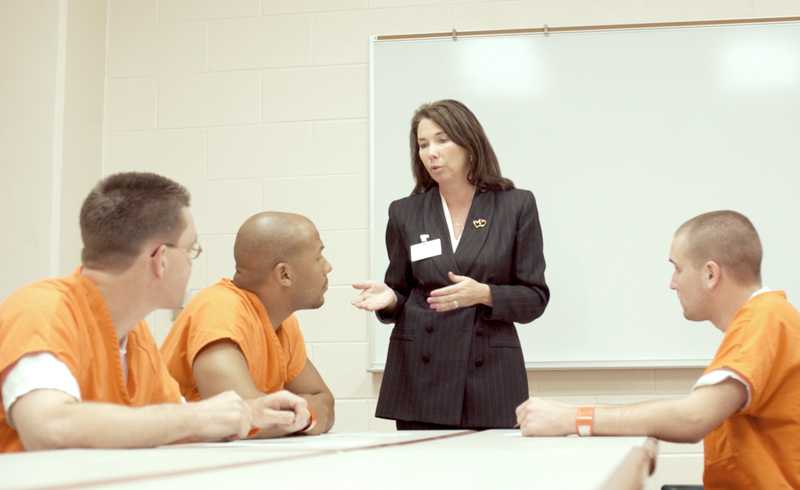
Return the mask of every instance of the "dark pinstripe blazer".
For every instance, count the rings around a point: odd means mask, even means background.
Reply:
[[[549,290],[545,282],[542,236],[535,199],[531,191],[519,190],[477,192],[474,196],[457,252],[453,254],[438,187],[434,187],[426,192],[395,201],[390,205],[386,241],[390,263],[385,276],[385,283],[396,291],[398,302],[393,311],[378,311],[378,318],[385,323],[394,322],[376,415],[383,418],[482,428],[512,428],[516,421],[514,408],[528,397],[528,385],[522,352],[514,323],[529,323],[542,314],[549,300]],[[440,313],[431,310],[426,301],[430,291],[451,284],[447,276],[448,270],[490,285],[493,306],[477,305]],[[420,234],[430,234],[429,240],[442,239],[442,256],[410,262],[410,246],[420,242]],[[474,227],[473,220],[486,219],[485,227]]]

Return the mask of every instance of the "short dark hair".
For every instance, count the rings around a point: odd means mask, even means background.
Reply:
[[[435,181],[431,178],[419,156],[419,145],[417,137],[417,130],[420,122],[424,119],[428,119],[440,126],[450,139],[467,152],[467,180],[481,191],[490,190],[505,190],[514,188],[513,181],[502,177],[497,157],[477,117],[462,103],[455,100],[447,99],[421,105],[411,119],[410,140],[411,165],[415,180],[415,186],[413,193],[422,193],[436,185]]]
[[[127,172],[110,175],[99,182],[84,200],[80,214],[80,224],[83,243],[82,262],[85,267],[122,270],[130,266],[146,241],[155,238],[174,242],[184,230],[186,225],[181,214],[182,209],[190,205],[190,194],[185,187],[165,177],[152,173]]]
[[[682,234],[686,239],[688,258],[697,268],[708,261],[714,261],[729,272],[736,282],[744,285],[761,284],[762,245],[758,233],[750,220],[739,212],[728,210],[721,210],[700,214],[681,225],[675,233],[676,237]]]

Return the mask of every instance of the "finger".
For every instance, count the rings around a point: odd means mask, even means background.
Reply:
[[[295,413],[291,411],[267,409],[264,409],[256,422],[256,426],[262,429],[277,426],[291,426],[295,421]]]
[[[457,275],[451,271],[449,272],[448,273],[448,277],[452,282],[457,283],[470,278],[467,276]]]
[[[441,305],[451,303],[455,300],[455,295],[449,294],[450,295],[432,297],[432,296],[428,297],[427,300],[428,304],[433,305]]]
[[[438,312],[446,312],[453,311],[463,306],[455,300],[448,300],[446,301],[438,302],[430,304],[430,308]]]
[[[293,412],[296,418],[298,413],[308,412],[308,403],[306,399],[296,395],[286,392],[290,395],[289,400],[282,408],[286,409],[287,408]]]
[[[296,414],[302,412],[308,412],[308,403],[306,399],[292,394],[290,405],[290,407],[294,412]]]
[[[241,439],[247,437],[252,426],[253,419],[252,415],[252,411],[250,407],[247,403],[243,402],[242,401],[240,411],[240,424],[238,436]]]
[[[430,292],[429,297],[438,297],[450,294],[457,292],[461,288],[457,284],[451,285],[433,290]]]
[[[295,430],[300,430],[304,428],[308,425],[310,418],[310,412],[306,409],[298,413],[296,418],[297,426]]]
[[[427,300],[429,306],[438,311],[450,311],[461,307],[466,306],[460,296],[461,295],[452,294],[433,298],[429,297]]]
[[[374,285],[370,282],[355,282],[357,283],[352,283],[352,287],[355,289],[363,290],[368,289]]]
[[[452,293],[447,295],[434,297],[428,297],[427,301],[429,305],[445,306],[456,307],[456,301],[459,305],[464,306],[462,303],[463,298],[461,294]]]
[[[358,307],[362,307],[369,303],[369,301],[373,297],[365,292],[362,292],[362,293],[350,302],[354,305]]]
[[[250,431],[251,425],[243,423],[240,426],[238,434],[236,434],[232,440],[239,439],[244,439],[248,436]]]
[[[658,443],[656,439],[649,437],[642,446],[651,458],[656,458],[658,454]]]
[[[442,302],[430,302],[429,300],[429,307],[433,310],[438,312],[442,312],[447,311],[448,307],[446,303]]]
[[[362,309],[369,311],[374,311],[386,308],[391,304],[391,298],[385,295],[376,295],[367,296],[356,304],[356,306]]]
[[[282,389],[271,394],[280,399],[293,399],[304,400],[303,398],[290,391],[286,389]]]
[[[520,427],[523,433],[523,435],[530,436],[536,435],[535,425],[535,421],[529,419],[526,413],[520,423]]]
[[[296,411],[297,407],[307,407],[307,401],[303,398],[287,390],[281,390],[270,395],[266,395],[277,401],[280,408],[290,408]]]
[[[374,311],[375,309],[368,304],[363,302],[359,302],[361,303],[353,303],[353,307],[354,306],[359,309],[367,311]]]

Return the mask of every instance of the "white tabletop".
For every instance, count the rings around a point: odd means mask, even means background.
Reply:
[[[168,488],[197,490],[207,488],[270,488],[425,489],[429,488],[458,490],[495,488],[593,489],[601,484],[631,448],[642,444],[646,438],[576,437],[522,438],[516,430],[493,430],[482,432],[456,431],[414,431],[379,433],[346,433],[267,440],[253,440],[208,444],[194,444],[138,450],[73,450],[47,451],[0,456],[0,489],[67,488]]]

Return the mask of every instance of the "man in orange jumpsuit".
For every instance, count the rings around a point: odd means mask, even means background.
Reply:
[[[786,299],[785,293],[763,287],[761,277],[762,246],[756,230],[746,217],[734,211],[717,211],[700,215],[684,223],[675,233],[670,252],[670,261],[674,267],[671,286],[677,293],[686,318],[695,321],[708,320],[725,334],[713,360],[688,396],[682,399],[623,406],[573,407],[553,401],[531,398],[516,409],[523,435],[646,435],[674,442],[696,442],[703,439],[705,455],[704,488],[709,489],[800,488],[800,314]]]
[[[334,423],[334,397],[306,354],[304,339],[294,312],[303,309],[315,309],[322,306],[331,267],[323,255],[323,245],[316,227],[305,217],[291,213],[265,212],[250,217],[239,229],[234,246],[236,272],[232,280],[224,279],[198,293],[179,316],[162,347],[162,353],[171,374],[178,382],[184,396],[190,401],[208,398],[226,390],[233,390],[244,398],[255,398],[284,388],[307,400],[312,417],[306,425],[275,427],[259,432],[258,437],[276,437],[293,433],[316,434],[327,432]]]

